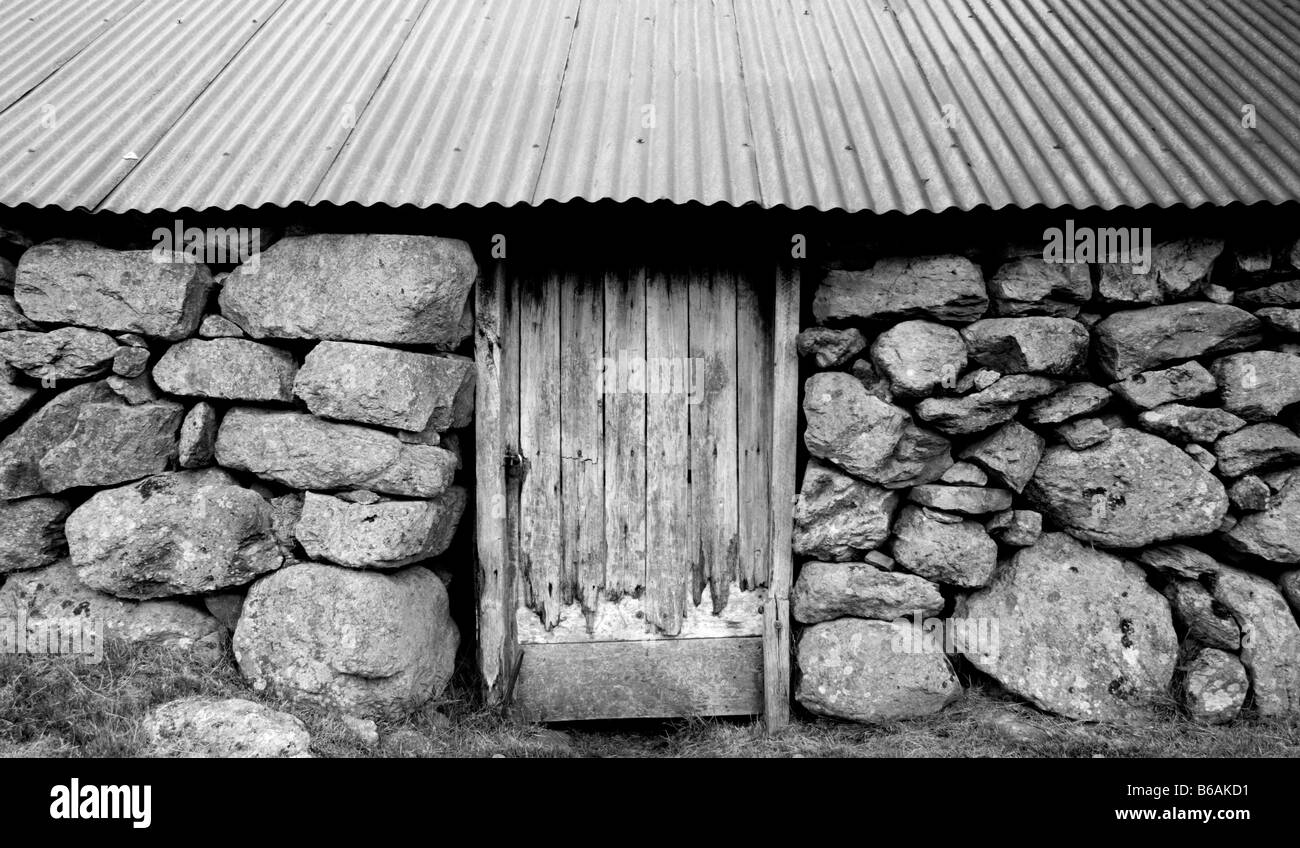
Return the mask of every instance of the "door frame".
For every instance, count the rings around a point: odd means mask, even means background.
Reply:
[[[477,566],[476,570],[478,661],[487,705],[509,706],[521,656],[515,633],[515,576],[508,543],[508,439],[502,405],[502,338],[505,328],[504,292],[510,280],[504,259],[486,268],[474,287],[474,343],[477,372],[475,428],[476,434],[475,473]],[[769,732],[783,728],[789,721],[791,669],[789,597],[793,569],[791,540],[797,467],[798,367],[795,339],[798,332],[801,297],[800,269],[793,265],[773,265],[773,393],[770,453],[770,568],[763,604],[763,661],[764,719]]]

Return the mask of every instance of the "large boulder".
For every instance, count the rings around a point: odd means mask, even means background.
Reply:
[[[216,619],[199,609],[174,600],[129,601],[96,591],[81,582],[71,561],[62,561],[45,568],[23,571],[9,575],[0,591],[0,618],[16,619],[21,613],[29,623],[59,628],[60,633],[77,632],[78,628],[85,628],[87,638],[116,640],[139,646],[154,646],[178,652],[199,663],[214,663],[225,655],[226,632]]]
[[[472,420],[475,370],[473,360],[457,356],[435,356],[369,345],[327,341],[318,345],[308,354],[293,386],[293,392],[318,416],[418,432],[431,428],[438,431],[466,426]]]
[[[932,394],[938,387],[954,387],[967,362],[967,348],[960,332],[943,325],[925,321],[906,321],[895,325],[878,336],[871,346],[871,359],[877,370],[888,378],[893,392],[899,396],[923,397]]]
[[[110,335],[77,327],[64,327],[47,332],[34,332],[18,330],[0,333],[0,359],[33,378],[47,382],[56,381],[79,380],[104,374],[111,370],[119,345]]]
[[[794,619],[805,624],[813,624],[847,616],[888,621],[910,617],[918,612],[923,616],[937,615],[946,605],[937,585],[919,576],[882,570],[867,563],[835,563],[809,562],[802,566],[791,595],[791,608]]]
[[[478,271],[469,247],[463,241],[418,235],[374,234],[319,234],[283,238],[258,256],[257,269],[241,268],[226,279],[220,297],[222,313],[254,338],[310,338],[432,345],[454,349],[471,330],[466,319],[467,298]]]
[[[234,653],[240,669],[257,691],[269,691],[284,697],[331,708],[362,717],[396,716],[413,710],[441,692],[451,677],[460,635],[449,614],[447,593],[439,577],[418,565],[392,574],[304,562],[278,571],[256,581],[246,597],[234,638]]]
[[[251,582],[257,576],[280,567],[284,561],[271,531],[271,509],[265,498],[237,484],[227,472],[219,469],[165,473],[124,487],[98,492],[72,513],[66,526],[70,555],[82,582],[91,587],[124,598],[143,599],[202,594]]]
[[[796,660],[801,674],[795,695],[798,702],[813,713],[861,722],[877,723],[935,714],[960,696],[962,688],[945,654],[899,650],[908,643],[907,625],[847,617],[806,627],[798,639]]]
[[[1000,622],[997,650],[982,647],[964,652],[967,659],[1010,691],[1053,713],[1080,720],[1123,721],[1147,717],[1150,708],[1166,695],[1175,670],[1178,645],[1167,601],[1149,585],[1141,568],[1116,556],[1084,546],[1065,533],[1046,533],[1035,546],[1022,549],[996,571],[989,586],[971,594],[959,602],[958,615],[970,619],[991,619]]]
[[[1285,482],[1275,496],[1270,499],[1266,510],[1245,514],[1224,536],[1225,541],[1235,549],[1275,563],[1300,563],[1300,474],[1293,474]]]
[[[246,699],[196,696],[165,703],[153,709],[143,721],[143,730],[152,756],[167,757],[246,758],[309,758],[310,736],[304,724],[294,716]]]
[[[293,386],[297,365],[291,352],[244,339],[220,338],[209,340],[194,339],[183,341],[170,347],[153,369],[153,377],[159,388],[173,395],[231,400],[292,402]]]
[[[354,425],[331,423],[306,414],[235,407],[224,416],[217,436],[216,457],[224,467],[247,471],[293,488],[319,490],[364,489],[400,496],[429,498],[442,494],[451,483],[459,460],[455,454],[439,446],[408,445],[389,433]]]
[[[1077,538],[1107,547],[1138,547],[1169,539],[1205,535],[1217,530],[1228,510],[1228,499],[1223,484],[1179,448],[1156,436],[1125,428],[1114,430],[1106,441],[1078,452],[1062,444],[1048,447],[1025,493],[1048,517]]]
[[[1226,409],[1248,421],[1263,421],[1274,417],[1287,406],[1300,402],[1300,356],[1271,351],[1252,351],[1224,357],[1215,361],[1211,369],[1215,377]]]
[[[87,404],[80,409],[72,429],[65,439],[51,447],[39,460],[40,481],[46,491],[54,493],[81,486],[112,486],[164,471],[172,464],[177,452],[177,434],[184,415],[184,407],[177,403],[163,400],[135,403],[115,398],[109,402]]]
[[[1261,576],[1225,566],[1211,578],[1211,590],[1215,598],[1226,607],[1240,625],[1242,630],[1241,659],[1249,674],[1257,710],[1264,716],[1300,715],[1300,627],[1277,586]]]
[[[76,386],[56,396],[39,409],[0,443],[0,499],[13,499],[48,493],[40,479],[40,460],[52,448],[70,435],[83,406],[112,400],[116,396],[104,381]]]
[[[87,242],[55,240],[38,245],[21,255],[14,294],[25,315],[36,322],[65,323],[116,332],[130,332],[177,341],[194,333],[201,319],[203,307],[213,280],[206,265],[181,261],[159,262],[153,250],[116,251]]]
[[[861,554],[877,547],[888,538],[894,511],[900,499],[899,492],[866,483],[815,460],[809,460],[800,491],[794,507],[793,549],[796,555],[836,562],[860,558]]]
[[[979,523],[923,508],[909,505],[903,508],[896,523],[893,544],[893,554],[899,566],[930,581],[967,588],[986,585],[996,565],[998,546]]]
[[[1166,364],[1210,354],[1240,350],[1258,343],[1261,337],[1260,321],[1249,313],[1234,306],[1200,302],[1189,302],[1141,309],[1117,312],[1095,325],[1097,342],[1095,346],[1099,363],[1105,372],[1118,381]]]
[[[456,530],[466,502],[466,491],[458,486],[453,486],[433,500],[391,501],[386,500],[373,503],[351,503],[335,497],[311,492],[306,494],[295,533],[310,558],[355,568],[392,569],[434,557],[446,551]]]
[[[1068,375],[1078,370],[1086,358],[1089,346],[1089,334],[1086,326],[1067,318],[1037,317],[995,318],[977,321],[963,328],[961,333],[969,349],[971,360],[1005,374],[1039,373],[1054,376]]]
[[[46,567],[65,555],[67,548],[64,533],[64,521],[69,512],[69,506],[65,501],[49,498],[32,498],[18,501],[0,501],[0,575],[8,572]]]
[[[980,268],[962,256],[947,255],[911,258],[884,258],[865,271],[831,270],[818,288],[814,298],[813,311],[818,322],[864,319],[891,321],[913,318],[929,319],[944,322],[968,322],[979,318],[988,309],[988,299]]]
[[[844,372],[823,372],[812,376],[806,383],[803,405],[807,421],[804,439],[811,455],[833,463],[856,477],[891,489],[936,480],[952,463],[948,440],[914,425],[908,413],[870,394],[859,380]]]

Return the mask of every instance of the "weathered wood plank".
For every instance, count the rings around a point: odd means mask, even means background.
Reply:
[[[600,384],[600,363],[603,353],[603,277],[584,271],[565,275],[561,294],[561,341],[560,360],[561,464],[566,572],[574,577],[578,600],[589,613],[596,611],[605,582],[605,519],[604,502],[603,397]]]
[[[505,693],[513,646],[512,627],[515,613],[512,592],[513,575],[508,567],[505,478],[502,459],[506,449],[501,405],[503,291],[506,281],[504,268],[498,264],[483,274],[475,289],[476,435],[476,464],[475,468],[479,663],[488,704],[500,703]]]
[[[529,591],[528,606],[539,613],[547,627],[555,625],[561,606],[574,600],[574,576],[565,572],[560,456],[560,277],[552,272],[521,284],[520,291],[519,417],[521,453],[527,468],[520,489],[520,563],[526,577]]]
[[[763,645],[760,637],[611,642],[525,646],[515,701],[520,716],[528,720],[547,721],[710,715],[754,715],[763,709]]]
[[[798,367],[795,339],[799,329],[800,277],[798,268],[781,268],[777,270],[773,314],[773,387],[770,508],[772,519],[771,564],[764,610],[764,687],[765,721],[769,731],[778,730],[788,724],[790,689],[790,641],[789,594],[792,575],[792,514],[795,491],[797,443]]]
[[[770,561],[771,516],[769,483],[771,471],[768,453],[771,440],[772,412],[772,335],[770,315],[773,286],[764,282],[770,274],[760,275],[750,271],[737,280],[737,385],[738,407],[739,546],[741,551],[738,563],[739,585],[745,589],[765,585]]]
[[[680,381],[688,351],[686,278],[651,270],[646,279],[647,408],[646,443],[647,482],[646,491],[646,534],[647,556],[645,604],[647,619],[665,634],[678,634],[685,609],[689,566],[687,551],[687,511],[689,503],[689,422],[687,400]]]
[[[690,548],[702,567],[693,588],[696,604],[700,603],[702,583],[707,582],[716,612],[726,607],[727,595],[736,573],[738,556],[737,371],[736,281],[733,275],[721,269],[702,269],[692,276],[690,287],[689,333],[690,337],[689,404],[691,439],[691,473]]]
[[[701,606],[687,604],[679,633],[669,637],[647,623],[644,599],[626,594],[617,599],[605,598],[593,619],[576,603],[563,607],[557,624],[548,631],[533,612],[524,608],[519,610],[517,618],[517,638],[521,644],[604,641],[635,641],[651,639],[677,639],[761,636],[763,632],[763,605],[766,590],[759,589],[743,592],[733,585],[726,605],[716,614],[709,589],[705,587]]]
[[[630,271],[608,272],[604,280],[605,431],[605,475],[606,595],[614,601],[645,586],[646,562],[645,520],[646,506],[646,397],[644,392],[645,334],[645,269],[637,268]]]
[[[500,384],[502,431],[507,451],[513,458],[522,458],[520,443],[520,363],[519,280],[517,275],[506,273],[501,290],[502,311],[501,376]],[[505,477],[505,499],[506,565],[509,575],[509,607],[515,610],[508,636],[507,677],[512,677],[517,667],[517,629],[515,625],[522,600],[528,596],[520,554],[520,494],[525,468],[521,463],[507,467]],[[508,679],[504,689],[509,695],[510,683]]]

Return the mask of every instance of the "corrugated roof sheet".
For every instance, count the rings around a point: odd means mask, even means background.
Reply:
[[[385,0],[363,3],[340,0],[66,0],[60,3],[9,0],[0,5],[0,205],[147,211],[328,203],[444,206],[636,199],[901,212],[977,207],[1198,205],[1300,200],[1300,8],[1294,0],[557,0]]]

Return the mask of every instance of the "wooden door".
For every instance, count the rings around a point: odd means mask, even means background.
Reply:
[[[480,656],[490,699],[510,701],[524,716],[540,720],[745,714],[784,712],[788,697],[789,510],[793,493],[795,390],[793,335],[797,330],[798,278],[772,270],[762,274],[721,267],[548,270],[511,274],[499,266],[477,291]]]

